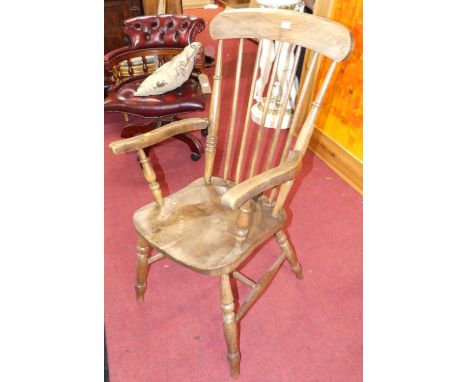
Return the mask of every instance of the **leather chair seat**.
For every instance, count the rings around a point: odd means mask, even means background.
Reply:
[[[164,94],[144,97],[138,97],[134,95],[140,84],[143,82],[144,78],[141,78],[126,82],[113,91],[105,100],[104,105],[104,110],[112,112],[123,112],[137,115],[145,117],[153,117],[153,118],[205,110],[205,98],[201,90],[200,84],[197,79],[191,77],[180,87]]]

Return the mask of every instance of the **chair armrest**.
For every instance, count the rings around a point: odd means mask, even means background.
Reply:
[[[271,188],[288,181],[294,178],[302,167],[302,156],[301,152],[291,150],[285,162],[278,166],[255,176],[238,184],[225,193],[221,199],[221,204],[232,209],[237,209],[253,197]]]
[[[114,57],[132,50],[130,47],[126,46],[126,47],[117,48],[109,52],[104,55],[104,63],[105,65],[114,58]]]
[[[118,154],[138,150],[151,146],[175,135],[191,131],[205,129],[209,123],[207,118],[200,118],[189,118],[184,120],[176,121],[155,129],[147,133],[113,142],[109,146],[113,153]]]

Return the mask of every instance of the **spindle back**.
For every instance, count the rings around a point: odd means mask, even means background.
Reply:
[[[238,51],[231,105],[230,119],[227,127],[226,146],[222,152],[224,156],[224,165],[220,176],[225,180],[232,180],[237,184],[283,163],[292,149],[304,154],[310,140],[325,93],[337,63],[345,59],[351,53],[353,42],[352,35],[348,29],[339,23],[323,18],[293,11],[274,9],[249,9],[223,11],[213,19],[210,25],[211,37],[218,40],[218,46],[215,73],[213,79],[213,93],[210,108],[205,164],[205,182],[210,184],[213,171],[217,148],[221,104],[222,98],[229,99],[225,96],[221,97],[221,87],[223,75],[223,42],[227,39],[239,39]],[[243,65],[244,51],[246,39],[255,39],[259,41],[253,74],[247,76],[251,81],[246,105],[239,105],[240,82],[244,71],[251,69]],[[299,125],[299,117],[305,105],[304,91],[309,91],[317,63],[327,61],[319,59],[320,55],[331,60],[331,65],[317,93],[301,129]],[[304,48],[314,50],[312,62],[303,80],[302,93],[295,97],[291,94],[301,53]],[[265,94],[263,105],[263,114],[258,124],[251,123],[251,110],[257,81],[263,76]],[[273,90],[275,86],[279,89],[277,118],[273,133],[266,140],[264,133],[268,107],[272,99]],[[294,115],[289,120],[289,130],[282,134],[284,139],[280,139],[281,129],[286,111],[292,99],[294,106]],[[261,64],[261,49],[272,44],[269,40],[274,40],[274,52],[269,72],[264,67],[269,65],[263,56]],[[285,200],[276,200],[276,214]],[[276,188],[270,194],[270,202],[274,201],[276,194]],[[299,133],[293,148],[291,145],[294,134]],[[285,199],[288,191],[281,193],[278,199]],[[295,57],[290,62],[286,58],[288,53]],[[235,136],[238,144],[234,145]],[[235,118],[240,114],[242,118]]]

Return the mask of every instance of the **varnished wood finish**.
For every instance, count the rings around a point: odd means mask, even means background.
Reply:
[[[308,147],[318,157],[337,174],[342,178],[361,195],[363,194],[363,163],[351,153],[329,137],[319,129],[315,129]]]
[[[104,52],[106,53],[126,45],[125,38],[122,28],[122,22],[126,19],[133,17],[142,15],[144,13],[141,0],[104,0]]]
[[[115,55],[105,63],[105,71],[110,73],[113,85],[109,90],[109,93],[125,83],[137,79],[143,79],[156,70],[160,66],[172,60],[177,55],[183,51],[183,48],[142,48],[144,49],[127,50]],[[204,50],[202,49],[197,55],[194,68],[194,74],[198,74],[204,66]],[[147,57],[152,57],[158,60],[159,65],[147,63]],[[140,64],[135,64],[131,59],[139,59],[143,62]],[[127,64],[125,67],[123,63]]]
[[[137,277],[137,281],[135,286],[136,296],[136,300],[139,302],[143,301],[145,292],[147,288],[147,284],[148,268],[149,264],[148,261],[148,257],[152,249],[149,243],[143,238],[139,236],[137,243],[137,258],[136,263]]]
[[[279,230],[275,235],[276,240],[281,249],[281,252],[285,255],[288,262],[291,268],[291,269],[298,279],[303,279],[302,267],[298,260],[294,250],[287,237],[284,231]]]
[[[235,308],[233,295],[230,283],[230,278],[228,274],[223,274],[221,277],[221,309],[223,313],[223,321],[224,333],[227,346],[227,357],[230,367],[230,375],[234,378],[238,378],[240,374],[240,355],[238,347],[238,330],[234,308]]]
[[[190,149],[192,153],[192,159],[194,160],[198,160],[200,156],[204,151],[204,149],[201,143],[198,138],[197,138],[193,135],[189,133],[184,133],[180,134],[174,135],[174,138],[180,141],[185,143]]]
[[[125,124],[126,125],[128,125],[129,121],[129,117],[127,113],[122,113]]]
[[[295,45],[300,45],[318,52],[335,61],[342,61],[349,55],[353,42],[352,36],[349,30],[341,24],[328,19],[288,10],[260,8],[252,8],[248,9],[230,10],[221,13],[210,22],[210,32],[213,38],[218,39],[243,38],[258,38],[288,42]]]

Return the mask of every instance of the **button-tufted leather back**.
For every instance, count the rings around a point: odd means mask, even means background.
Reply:
[[[205,29],[205,23],[203,19],[187,15],[179,15],[163,14],[165,15],[145,16],[140,16],[125,20],[123,27],[124,32],[129,38],[130,42],[129,47],[133,49],[139,49],[153,47],[178,47],[182,48],[193,42],[196,35]]]

